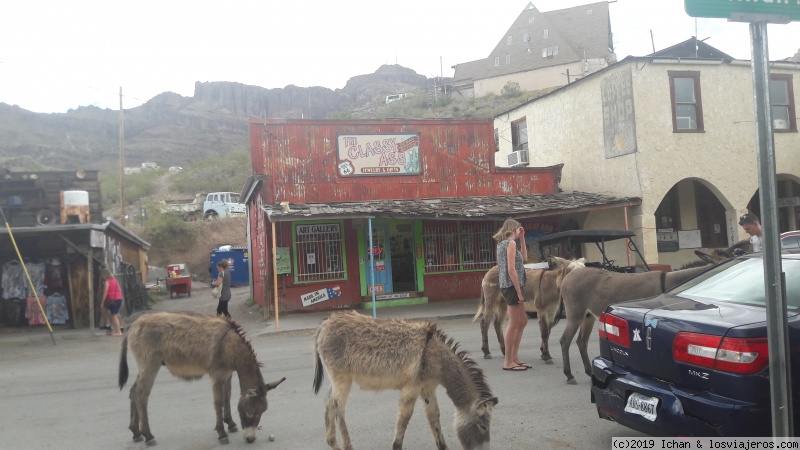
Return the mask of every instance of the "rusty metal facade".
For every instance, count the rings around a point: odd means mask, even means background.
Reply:
[[[251,154],[254,175],[267,175],[253,201],[249,202],[254,298],[262,307],[267,303],[272,307],[274,300],[272,246],[286,246],[292,242],[292,223],[277,222],[277,243],[272,242],[272,224],[262,208],[268,205],[299,203],[461,197],[557,193],[561,167],[498,169],[494,166],[495,144],[492,120],[392,120],[340,121],[253,119],[250,123]],[[419,133],[420,175],[352,177],[341,177],[337,170],[337,135],[358,134]],[[295,283],[295,276],[278,275],[278,307],[280,311],[316,310],[359,307],[362,300],[357,236],[356,229],[364,224],[357,220],[346,219],[342,222],[347,263],[345,279],[315,283]],[[425,294],[430,301],[477,297],[483,272],[466,272],[441,275],[425,275]],[[299,296],[324,287],[340,289],[341,295],[324,303],[303,308]]]

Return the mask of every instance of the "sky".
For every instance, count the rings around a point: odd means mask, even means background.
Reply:
[[[331,89],[342,89],[350,77],[375,72],[382,64],[399,64],[428,77],[453,75],[453,65],[487,57],[525,7],[529,0],[338,0],[4,0],[0,9],[0,102],[41,113],[61,113],[87,105],[119,110],[121,87],[123,109],[136,107],[167,90],[188,97],[193,96],[195,82],[228,81],[269,88],[322,86]],[[651,31],[656,49],[664,49],[696,34],[707,43],[739,59],[751,59],[749,25],[720,19],[696,19],[686,16],[683,0],[617,0],[609,5],[614,44],[618,60],[628,55],[642,56],[652,52]],[[772,61],[792,56],[800,49],[800,23],[768,25],[769,56]],[[544,12],[593,2],[586,0],[534,0],[536,8]]]

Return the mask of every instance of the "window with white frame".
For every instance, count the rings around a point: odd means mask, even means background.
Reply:
[[[523,43],[529,42],[530,38],[528,33],[524,33],[523,38]]]
[[[528,150],[528,132],[526,120],[525,118],[511,123],[512,141],[513,151],[522,150]]]
[[[769,88],[771,108],[771,115],[774,131],[797,131],[793,88],[791,74],[771,74],[770,78]]]
[[[499,57],[495,57],[495,67],[498,67],[500,64],[500,57],[498,56]]]
[[[506,55],[506,59],[505,64],[510,64],[511,60],[511,56],[510,55]]]
[[[673,132],[703,132],[704,128],[702,108],[702,101],[700,85],[700,72],[696,71],[668,71],[672,109],[673,128]]]
[[[476,270],[486,270],[496,265],[495,242],[492,237],[496,226],[491,222],[480,222],[476,223],[447,221],[448,222],[426,221],[423,225],[423,238],[425,265],[425,271],[428,273]]]
[[[543,32],[543,39],[548,39],[549,37],[549,31],[548,29],[544,29]]]
[[[507,38],[507,45],[512,45],[513,40],[513,36],[512,35],[508,35]]]
[[[296,266],[296,282],[303,282],[343,279],[345,275],[345,270],[343,262],[343,235],[341,223],[323,223],[295,224],[294,229],[294,250]]]
[[[529,24],[533,24],[535,22],[535,18],[536,17],[532,16],[530,17],[529,18]]]

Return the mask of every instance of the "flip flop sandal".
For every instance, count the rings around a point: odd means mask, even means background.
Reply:
[[[528,370],[528,368],[520,365],[515,366],[510,368],[503,367],[502,369],[505,371],[524,371]]]

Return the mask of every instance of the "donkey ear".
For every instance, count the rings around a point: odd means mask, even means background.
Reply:
[[[281,378],[281,379],[274,382],[270,383],[267,384],[266,387],[267,392],[273,389],[274,389],[284,381],[286,380],[286,377]]]
[[[726,258],[710,254],[699,250],[695,250],[694,252],[697,257],[706,262],[710,264],[716,264],[722,261]]]
[[[481,408],[486,407],[486,408],[495,406],[497,405],[499,401],[497,397],[493,397],[481,401],[480,403],[479,401],[478,407]]]

